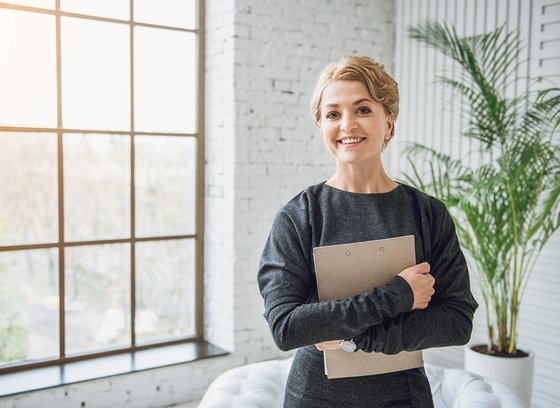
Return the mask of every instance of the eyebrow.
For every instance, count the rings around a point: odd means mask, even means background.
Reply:
[[[353,106],[361,104],[363,102],[369,102],[373,104],[373,103],[370,99],[366,98],[363,98],[356,101],[352,104]],[[340,106],[337,104],[328,104],[324,107],[329,108],[337,108]]]

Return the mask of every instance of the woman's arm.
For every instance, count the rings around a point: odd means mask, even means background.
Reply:
[[[306,221],[290,215],[284,211],[280,211],[276,217],[262,255],[258,275],[259,287],[265,302],[265,310],[264,315],[268,322],[275,342],[281,350],[287,350],[328,341],[354,337],[374,326],[380,324],[387,318],[393,318],[413,307],[414,295],[411,287],[402,276],[397,276],[393,281],[381,288],[375,288],[369,293],[343,299],[317,303],[307,303],[316,293],[316,283],[311,266],[311,253],[312,249],[309,230]]]
[[[407,281],[413,292],[414,303],[412,309],[415,310],[425,309],[428,305],[434,292],[433,286],[434,284],[434,279],[430,274],[430,265],[425,262],[403,270],[399,275]],[[316,344],[317,350],[337,349],[341,348],[340,341],[342,340],[328,341]]]
[[[403,313],[394,317],[386,318],[381,323],[368,328],[365,332],[354,339],[359,349],[369,352],[382,352],[386,354],[395,354],[404,350],[413,350],[456,345],[464,345],[469,341],[472,329],[472,320],[478,305],[471,293],[468,270],[465,259],[459,245],[452,218],[444,207],[439,207],[440,215],[431,227],[432,234],[431,241],[431,272],[435,279],[435,292],[427,308],[409,313]]]

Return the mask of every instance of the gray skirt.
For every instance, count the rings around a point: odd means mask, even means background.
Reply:
[[[283,408],[363,408],[367,407],[384,408],[434,408],[429,382],[423,368],[414,369],[393,373],[369,376],[335,379],[328,379],[324,373],[323,353],[311,345],[298,350],[288,377]]]

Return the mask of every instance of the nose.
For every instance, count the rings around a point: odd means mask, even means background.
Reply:
[[[350,132],[352,130],[357,128],[357,123],[353,115],[345,115],[342,119],[341,126],[341,130],[346,132]]]

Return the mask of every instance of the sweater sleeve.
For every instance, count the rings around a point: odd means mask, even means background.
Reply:
[[[471,292],[469,277],[466,261],[459,244],[452,218],[443,204],[438,201],[432,204],[437,208],[435,220],[430,227],[431,257],[427,260],[431,267],[431,273],[435,280],[434,288],[435,292],[427,308],[386,318],[380,323],[369,328],[355,339],[359,349],[368,352],[382,352],[386,354],[395,354],[404,350],[409,351],[437,347],[463,345],[470,340],[474,313],[478,306]]]
[[[264,316],[268,322],[275,342],[280,349],[285,351],[330,340],[337,340],[354,337],[371,327],[382,323],[384,319],[397,317],[400,313],[411,309],[413,304],[413,292],[404,279],[397,277],[390,283],[381,288],[375,288],[369,293],[338,300],[323,302],[310,301],[316,294],[316,282],[312,267],[310,228],[305,217],[299,217],[307,211],[286,211],[282,209],[276,216],[262,255],[257,279],[265,305]]]

